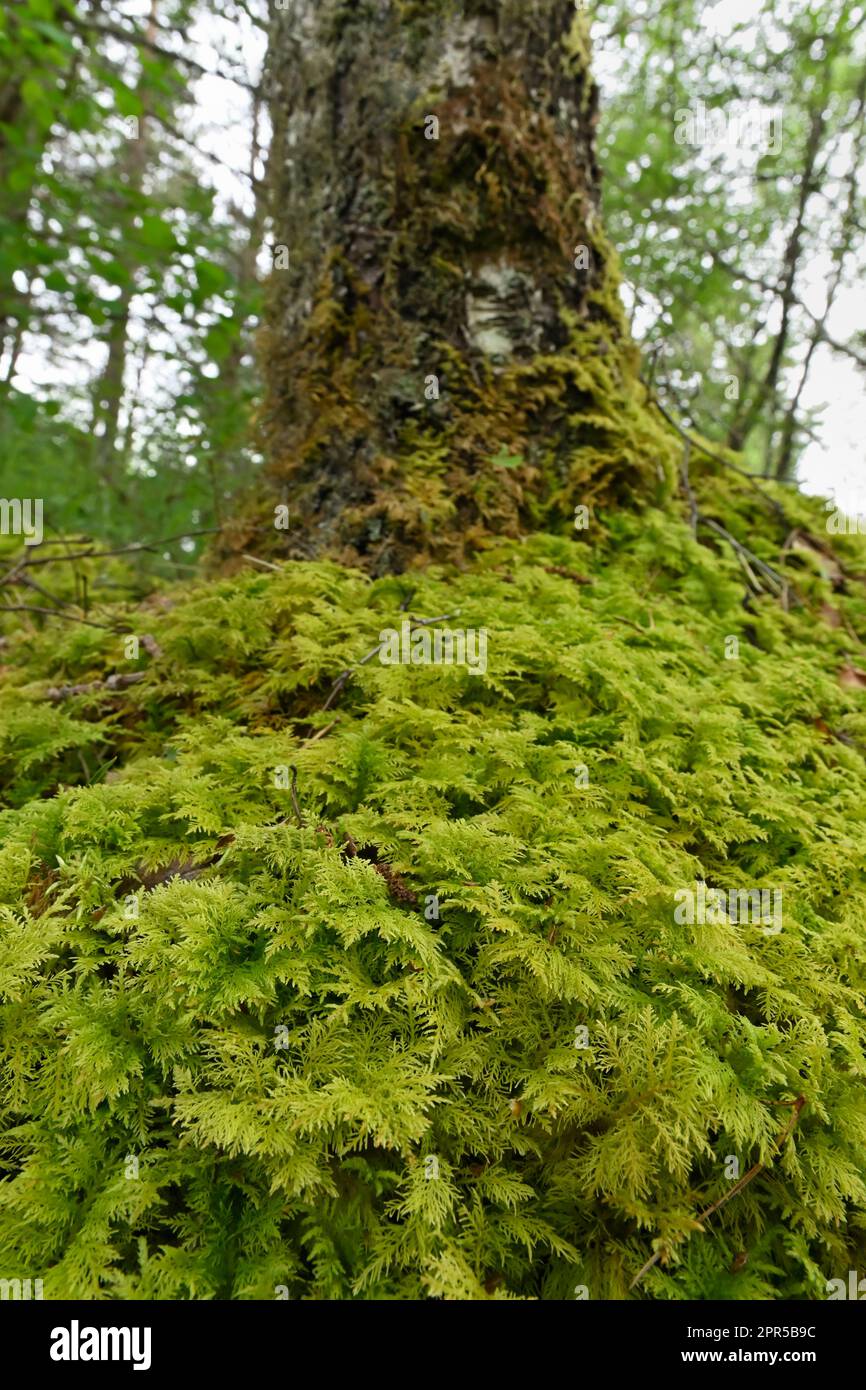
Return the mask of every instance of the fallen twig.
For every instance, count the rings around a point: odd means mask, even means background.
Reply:
[[[686,437],[683,460],[681,467],[681,480],[689,502],[690,510],[690,522],[693,535],[697,536],[697,531],[699,516],[699,511],[696,499],[690,483],[689,470],[689,462],[691,450],[691,441]]]
[[[767,1162],[758,1162],[725,1194],[698,1215],[697,1222],[702,1223],[740,1192],[767,1166]],[[780,1151],[792,1132],[806,1103],[806,1098],[801,1093],[792,1104],[792,1116],[785,1128],[777,1138],[774,1144],[775,1150]],[[629,1289],[633,1289],[646,1273],[660,1261],[662,1251],[658,1251],[652,1258],[647,1261],[631,1282]]]
[[[653,615],[649,611],[649,627],[645,627],[635,621],[621,615],[615,614],[608,615],[612,620],[626,624],[642,635],[647,635],[651,632],[655,631],[655,625]]]
[[[55,703],[72,697],[94,693],[105,690],[111,692],[126,688],[144,679],[146,672],[115,673],[104,680],[98,680],[81,684],[56,687],[49,687],[45,694],[45,698]]]
[[[338,719],[337,718],[309,738],[305,740],[302,746],[306,746],[314,742],[323,737],[338,723]]]
[[[700,516],[698,521],[724,538],[733,548],[756,593],[762,593],[767,591],[752,572],[749,562],[757,568],[764,577],[771,591],[787,605],[788,583],[780,574],[744,545],[724,527],[713,519]]]
[[[58,617],[107,631],[113,630],[109,625],[95,622],[89,619],[78,616],[69,612],[65,609],[52,609],[43,607],[26,605],[0,605],[0,613],[17,612],[33,613],[47,616]]]
[[[778,500],[771,496],[762,488],[756,475],[717,454],[687,432],[662,404],[650,388],[648,383],[644,381],[651,402],[659,411],[665,419],[690,446],[696,448],[707,457],[721,466],[735,472],[744,478],[763,500],[772,506],[780,518],[788,524],[784,510]]]
[[[151,551],[178,540],[219,533],[221,528],[213,527],[196,530],[190,530],[168,537],[146,542],[133,542],[117,548],[98,550],[91,547],[80,551],[32,558],[26,557],[27,568],[49,564],[54,564],[92,558],[101,558],[145,551]],[[41,545],[56,544],[70,544],[63,537],[55,541],[43,541]],[[22,561],[18,560],[10,573],[21,565]]]
[[[282,567],[245,552],[243,552],[241,557],[252,563],[268,570],[279,573],[282,572]]]
[[[567,567],[555,565],[555,566],[544,566],[544,572],[568,579],[580,585],[592,585],[596,582],[591,578],[569,569]]]

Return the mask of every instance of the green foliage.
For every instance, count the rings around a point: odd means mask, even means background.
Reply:
[[[604,101],[600,130],[606,223],[630,284],[636,331],[646,349],[659,356],[655,376],[712,439],[745,451],[749,466],[768,475],[793,476],[798,457],[820,422],[802,386],[829,341],[840,360],[865,365],[862,331],[837,330],[832,312],[862,276],[863,187],[866,158],[865,16],[857,0],[767,0],[740,16],[710,0],[597,0],[593,33]],[[702,104],[709,120],[720,121],[728,139],[690,138],[685,118]]]
[[[5,496],[20,496],[23,478],[38,479],[48,523],[59,530],[85,529],[117,542],[137,538],[142,514],[154,516],[164,537],[212,525],[241,475],[248,483],[255,459],[245,436],[255,391],[249,351],[259,296],[255,270],[258,224],[248,209],[221,206],[208,168],[187,136],[195,67],[173,53],[164,34],[192,27],[196,4],[179,0],[160,6],[157,29],[116,12],[82,9],[69,0],[20,0],[0,17],[0,86],[4,92],[0,139],[0,350],[0,486]],[[40,417],[61,421],[68,448],[54,448],[58,430]]]
[[[685,524],[660,511],[595,515],[588,544],[543,535],[493,548],[458,578],[440,570],[375,581],[328,563],[295,564],[175,591],[160,602],[111,610],[117,630],[7,627],[0,707],[0,1031],[2,1058],[0,1274],[44,1277],[46,1297],[243,1298],[487,1298],[620,1298],[655,1247],[664,1257],[630,1296],[654,1298],[814,1298],[866,1257],[864,957],[864,691],[837,673],[862,667],[863,542],[840,538],[845,588],[820,563],[755,526],[754,499],[697,476],[701,504],[786,575],[800,601],[743,600],[743,572],[731,549],[698,544]],[[386,627],[458,610],[449,625],[488,630],[488,669],[361,662]],[[694,884],[783,888],[784,931],[771,937],[753,925],[677,925],[673,893]],[[767,1167],[699,1230],[697,1214],[728,1191],[727,1156]],[[139,683],[56,698],[57,688],[137,669]],[[819,533],[817,505],[785,496],[789,527]],[[158,645],[125,662],[120,631],[152,635]],[[774,1145],[800,1092],[808,1103],[780,1154]],[[334,680],[350,666],[355,673],[326,709]],[[740,660],[723,657],[729,636],[740,638]]]

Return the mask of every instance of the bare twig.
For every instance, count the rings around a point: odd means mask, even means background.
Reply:
[[[303,746],[306,746],[314,742],[323,737],[337,724],[338,720],[336,719],[321,729],[309,738],[305,740]]]
[[[455,612],[427,619],[417,619],[410,616],[409,622],[413,628],[425,628],[439,622],[448,621],[459,615],[459,609]]]
[[[665,419],[690,446],[697,449],[715,463],[742,476],[766,503],[770,504],[782,520],[787,522],[783,508],[777,499],[767,494],[760,485],[760,480],[752,473],[709,449],[686,431],[662,404],[649,388],[648,384],[644,382],[651,402],[659,411]]]
[[[73,16],[71,21],[75,28],[94,31],[99,34],[143,48],[171,62],[188,68],[199,77],[214,77],[234,84],[252,92],[257,90],[255,86],[247,82],[241,77],[205,67],[190,56],[163,47],[150,37],[135,30],[128,29],[119,24],[102,22],[81,16]],[[162,26],[157,26],[165,32],[170,33]]]
[[[751,582],[756,594],[766,591],[750,569],[749,562],[757,568],[763,576],[770,589],[777,597],[785,599],[787,592],[787,584],[784,578],[739,541],[719,523],[710,518],[700,517],[700,523],[720,535],[731,545]]]
[[[76,622],[96,628],[108,631],[114,630],[109,625],[95,622],[75,615],[65,609],[54,609],[42,607],[23,605],[0,605],[0,613],[17,612],[35,613]]]
[[[199,530],[190,530],[168,537],[146,542],[134,542],[124,546],[103,550],[90,548],[65,554],[28,558],[27,563],[28,568],[41,565],[52,564],[91,558],[100,558],[156,550],[175,541],[206,535],[219,533],[220,527],[212,527]],[[70,544],[63,537],[56,541],[43,542],[43,544]],[[21,566],[22,561],[18,561],[11,572],[0,581],[2,583]]]
[[[256,556],[244,552],[241,557],[252,563],[273,572],[282,573],[283,567],[262,559]]]
[[[354,672],[362,666],[368,664],[381,650],[385,642],[381,641],[352,667],[345,669],[336,679],[322,710],[326,711],[343,688]],[[413,629],[427,627],[439,622],[447,621],[459,614],[452,613],[428,619],[409,618],[410,625]]]
[[[740,1192],[767,1166],[768,1161],[755,1164],[729,1191],[699,1214],[697,1222],[702,1223]],[[792,1114],[789,1122],[774,1143],[775,1151],[779,1152],[793,1131],[806,1102],[805,1096],[801,1094],[793,1103],[787,1103],[792,1105]],[[633,1289],[646,1273],[658,1263],[661,1258],[660,1250],[652,1258],[647,1261],[632,1281],[629,1288]]]
[[[322,709],[326,711],[343,688],[355,670],[371,661],[380,651],[383,645],[381,641],[365,655],[354,667],[345,669],[337,678]]]
[[[146,672],[132,672],[111,675],[105,681],[100,680],[76,685],[69,685],[57,687],[49,687],[45,693],[45,698],[54,702],[59,702],[68,698],[103,691],[114,692],[128,687],[138,682],[144,678]]]
[[[54,604],[58,608],[68,607],[67,601],[62,600],[57,597],[31,577],[24,572],[20,572],[8,587],[15,587],[20,584],[32,589]]]
[[[564,566],[554,565],[544,567],[545,572],[551,574],[568,579],[577,584],[593,586],[595,582],[593,579],[583,575]]]
[[[626,624],[642,635],[647,635],[651,632],[655,631],[655,625],[653,615],[649,611],[649,616],[650,622],[649,627],[645,627],[635,621],[621,615],[615,614],[609,615],[612,620]]]

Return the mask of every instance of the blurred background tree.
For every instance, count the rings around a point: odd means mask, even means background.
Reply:
[[[129,7],[57,0],[15,0],[0,19],[0,172],[4,193],[0,209],[0,326],[4,335],[0,379],[0,492],[8,497],[36,491],[46,499],[46,522],[57,531],[93,534],[116,543],[216,526],[224,503],[255,468],[248,421],[256,388],[251,344],[260,298],[255,256],[261,239],[257,194],[261,166],[258,92],[248,74],[212,49],[210,69],[196,59],[189,31],[200,7],[185,0],[148,0],[146,12],[130,18]],[[220,162],[195,135],[195,120],[202,76],[216,69],[247,98],[247,168],[227,171],[232,198],[220,197],[211,169]],[[194,557],[194,540],[171,544],[156,561],[176,569]],[[220,10],[228,25],[237,17],[226,4]]]
[[[862,371],[866,366],[866,334],[861,330],[838,339],[832,333],[834,313],[850,288],[862,282],[864,265],[866,118],[866,9],[852,0],[762,0],[709,4],[702,0],[599,0],[595,29],[596,71],[603,95],[601,138],[606,221],[630,285],[633,328],[649,356],[659,394],[713,441],[744,453],[749,467],[763,475],[792,479],[805,444],[820,437],[820,418],[807,404],[809,379],[821,348]],[[716,112],[725,120],[715,140],[710,122]],[[701,102],[707,117],[700,135]]]

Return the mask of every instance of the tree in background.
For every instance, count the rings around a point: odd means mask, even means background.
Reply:
[[[866,217],[866,11],[852,0],[814,0],[806,5],[767,0],[723,34],[716,22],[725,9],[702,0],[659,0],[652,4],[599,0],[594,36],[604,70],[610,70],[602,127],[606,218],[632,287],[633,317],[645,348],[655,360],[656,387],[672,407],[720,445],[744,453],[749,468],[766,475],[791,480],[803,445],[815,436],[816,419],[804,406],[805,387],[820,346],[866,369],[863,333],[840,342],[832,337],[828,320],[847,288],[860,282],[864,267],[863,234]]]
[[[251,342],[257,311],[258,288],[249,214],[242,208],[220,208],[204,160],[182,128],[188,122],[194,82],[205,72],[183,37],[199,9],[185,0],[154,6],[141,22],[129,21],[117,7],[45,0],[20,0],[5,16],[0,53],[10,122],[1,125],[4,183],[12,191],[3,213],[3,251],[0,263],[0,322],[5,325],[0,420],[4,444],[0,484],[13,495],[31,469],[49,503],[49,521],[57,530],[87,530],[117,541],[139,537],[143,509],[158,534],[169,535],[212,526],[222,501],[254,467],[245,429],[254,394]],[[220,382],[224,363],[231,364],[224,391]],[[258,176],[251,168],[247,182],[254,192]],[[62,418],[63,448],[59,448],[58,417]]]

